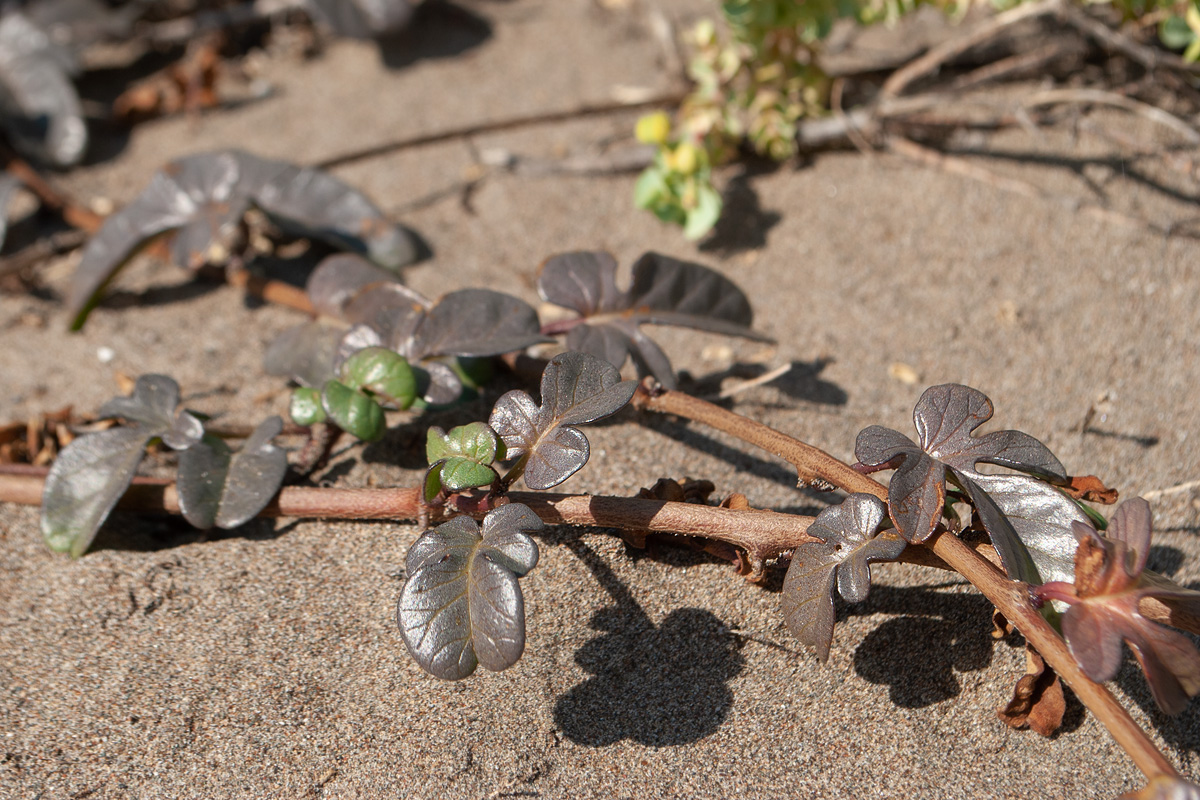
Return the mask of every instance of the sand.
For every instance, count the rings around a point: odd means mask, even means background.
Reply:
[[[166,518],[115,515],[90,553],[76,561],[46,551],[33,508],[0,503],[0,796],[16,798],[501,798],[1111,797],[1139,786],[1141,776],[1092,715],[1072,700],[1064,730],[1052,739],[1006,728],[995,716],[1024,667],[1023,648],[991,639],[990,605],[960,579],[914,566],[876,566],[876,585],[865,604],[842,607],[828,664],[799,647],[782,624],[778,572],[760,588],[711,557],[661,546],[639,553],[606,531],[551,529],[541,538],[542,562],[525,580],[528,651],[513,669],[446,684],[423,674],[407,655],[393,619],[405,552],[420,532],[414,524],[266,520],[207,537]],[[636,112],[454,140],[336,168],[429,242],[433,258],[406,271],[406,281],[426,294],[488,284],[535,302],[534,270],[547,255],[570,249],[609,249],[626,265],[647,249],[701,262],[732,276],[754,300],[757,327],[779,341],[775,347],[674,330],[654,331],[678,367],[702,379],[752,365],[795,365],[787,378],[739,395],[733,408],[849,460],[857,431],[875,422],[912,433],[911,408],[925,386],[954,381],[980,388],[996,403],[996,427],[1024,429],[1048,444],[1072,472],[1097,474],[1128,496],[1156,492],[1153,567],[1188,585],[1200,581],[1200,492],[1169,489],[1199,477],[1200,280],[1194,240],[1108,223],[1050,197],[1036,200],[886,155],[822,154],[800,165],[731,167],[720,174],[731,207],[715,235],[695,246],[631,204],[634,176],[541,175],[481,166],[479,154],[503,149],[528,161],[557,158],[630,133]],[[643,3],[479,0],[429,15],[408,49],[338,41],[316,60],[265,59],[261,73],[278,91],[266,100],[204,115],[146,123],[109,147],[104,160],[60,177],[72,192],[126,203],[168,157],[227,146],[310,163],[399,138],[512,116],[611,101],[614,91],[668,92],[672,85]],[[189,406],[244,424],[286,409],[286,388],[260,371],[261,348],[300,316],[146,260],[129,269],[80,335],[67,334],[62,301],[77,255],[48,267],[43,296],[0,296],[0,419],[18,419],[67,404],[92,410],[116,391],[115,375],[166,372],[179,379]],[[726,436],[673,420],[627,412],[592,431],[593,460],[564,490],[627,495],[663,476],[705,478],[761,507],[813,513],[830,497],[797,489],[785,465]],[[1035,136],[1020,130],[960,144],[1005,154],[982,163],[1057,195],[1106,200],[1114,208],[1164,223],[1195,216],[1196,178],[1158,159],[1128,159],[1110,144],[1064,127]],[[412,417],[377,446],[340,449],[320,481],[345,486],[411,485],[418,479],[425,421]],[[1175,719],[1157,712],[1131,657],[1112,688],[1181,770],[1196,778],[1200,720],[1195,704]],[[1114,111],[1089,117],[1148,144],[1175,142],[1170,132]],[[490,398],[437,418],[443,426],[485,417]],[[661,4],[684,23],[710,8],[698,0]]]

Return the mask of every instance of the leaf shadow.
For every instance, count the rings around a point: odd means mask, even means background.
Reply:
[[[573,538],[564,543],[584,562],[615,603],[594,613],[590,626],[601,634],[578,649],[574,660],[592,676],[560,696],[554,707],[555,726],[572,742],[591,747],[605,747],[627,739],[646,746],[659,747],[686,745],[714,733],[732,709],[733,696],[727,682],[741,673],[746,661],[740,652],[741,640],[718,618],[706,610],[694,608],[675,609],[656,626],[611,568],[579,538]]]
[[[848,607],[839,600],[838,621],[853,615],[900,614],[874,628],[856,647],[853,660],[856,673],[865,680],[890,687],[889,694],[894,705],[905,708],[923,708],[955,697],[961,693],[961,685],[956,673],[981,670],[991,664],[994,641],[985,633],[991,628],[992,605],[981,595],[930,591],[925,588],[873,586],[865,603]]]
[[[409,25],[397,33],[376,39],[383,65],[391,70],[401,69],[422,60],[431,60],[459,56],[478,47],[492,37],[493,27],[489,20],[462,6],[443,0],[426,0],[417,7]]]
[[[819,375],[833,360],[820,358],[811,362],[791,361],[787,372],[764,384],[776,388],[793,399],[825,405],[844,406],[848,400],[848,393],[835,383],[821,379]],[[768,367],[760,364],[748,364],[739,362],[722,371],[692,378],[686,371],[680,372],[680,379],[689,393],[699,395],[714,394],[720,391],[722,382],[728,378],[754,380],[768,371]]]
[[[736,469],[791,488],[797,488],[797,476],[794,470],[787,466],[763,459],[734,447],[724,444],[709,436],[691,429],[686,422],[659,415],[641,415],[638,420],[641,425],[664,435],[696,450],[724,461]],[[819,502],[823,499],[822,493],[802,487],[799,491]]]
[[[187,545],[232,538],[251,540],[271,540],[287,532],[290,528],[281,524],[280,520],[259,517],[233,529],[225,530],[217,528],[203,530],[193,527],[181,516],[168,516],[154,517],[134,512],[126,513],[118,510],[111,514],[101,527],[88,551],[106,550],[136,552],[156,552],[169,550]]]
[[[699,244],[700,252],[715,253],[726,256],[761,248],[766,245],[768,232],[782,220],[780,212],[763,210],[758,194],[753,185],[753,179],[776,172],[780,165],[768,159],[749,157],[744,166],[725,186],[722,192],[724,204],[722,213],[710,235]]]

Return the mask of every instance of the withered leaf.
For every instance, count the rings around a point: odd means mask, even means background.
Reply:
[[[783,584],[783,614],[789,629],[800,642],[815,649],[820,662],[827,661],[834,628],[834,585],[845,600],[857,603],[866,599],[870,586],[870,563],[895,560],[906,546],[903,540],[876,536],[886,512],[884,504],[872,495],[856,493],[850,495],[841,504],[824,509],[809,527],[808,533],[825,541],[818,543],[806,543],[796,547]]]
[[[444,680],[459,680],[472,674],[479,664],[495,672],[514,665],[524,650],[525,632],[523,597],[517,580],[538,564],[538,547],[525,533],[542,529],[544,525],[526,505],[507,504],[489,513],[481,526],[467,516],[457,517],[423,534],[411,547],[406,558],[407,579],[397,606],[397,621],[409,652],[423,669]]]
[[[566,347],[601,358],[619,368],[632,356],[642,374],[651,374],[667,388],[676,388],[675,374],[665,353],[639,328],[643,324],[673,325],[768,342],[770,338],[751,330],[753,316],[747,296],[728,278],[704,266],[675,259],[652,252],[642,255],[633,266],[632,286],[623,292],[616,287],[616,261],[609,253],[582,251],[557,255],[544,262],[538,278],[538,290],[544,300],[576,311],[582,320],[568,329]]]
[[[1040,654],[1030,646],[1026,644],[1026,674],[1021,677],[1014,688],[1013,698],[1003,707],[997,710],[998,716],[1009,726],[1016,729],[1029,728],[1045,737],[1050,737],[1060,728],[1065,710],[1065,697],[1061,682],[1054,670],[1046,666]]]
[[[530,489],[543,490],[563,482],[586,464],[590,452],[587,438],[576,426],[604,418],[623,408],[632,397],[637,385],[635,381],[621,381],[618,371],[608,362],[583,353],[569,351],[553,358],[543,372],[541,383],[541,407],[524,391],[514,390],[503,395],[496,403],[489,419],[490,426],[504,441],[508,458],[525,457],[524,480]]]

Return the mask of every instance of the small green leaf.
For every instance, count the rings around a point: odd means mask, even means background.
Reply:
[[[1194,38],[1182,54],[1183,60],[1187,63],[1194,63],[1198,60],[1200,60],[1200,38]]]
[[[380,347],[369,347],[358,351],[348,358],[340,370],[341,382],[352,389],[364,390],[401,409],[407,409],[416,397],[416,379],[407,361],[396,352]]]
[[[336,380],[330,380],[325,385],[322,392],[322,406],[331,421],[347,432],[364,441],[375,441],[381,438],[386,428],[386,422],[384,412],[380,405],[366,395]]]
[[[292,394],[289,410],[289,415],[296,425],[309,426],[326,421],[326,415],[321,403],[321,393],[316,389],[308,387],[297,387]]]
[[[650,166],[643,171],[635,184],[634,201],[636,207],[642,209],[651,209],[660,203],[664,198],[669,196],[670,192],[662,172],[657,166]]]
[[[1169,16],[1159,24],[1159,35],[1163,45],[1172,50],[1179,50],[1188,46],[1196,37],[1184,18],[1177,16]]]
[[[688,211],[684,231],[685,238],[695,240],[704,236],[714,227],[722,212],[722,200],[720,195],[710,183],[698,182],[697,187],[697,203],[696,207]]]
[[[441,469],[440,478],[442,485],[450,491],[460,491],[465,489],[491,485],[496,480],[498,476],[494,468],[488,465],[478,463],[468,458],[462,457],[450,457],[444,462]]]
[[[426,504],[432,503],[440,493],[442,488],[441,479],[441,469],[444,463],[443,461],[438,461],[429,467],[424,484],[424,499]]]

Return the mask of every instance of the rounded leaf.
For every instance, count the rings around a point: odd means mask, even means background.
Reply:
[[[369,347],[354,353],[343,364],[340,371],[340,381],[351,388],[364,390],[401,409],[409,408],[416,396],[416,379],[407,361],[395,352],[381,347]]]
[[[364,441],[375,441],[383,437],[386,427],[385,415],[381,406],[368,396],[335,380],[326,383],[322,391],[322,405],[330,421],[347,432]]]

